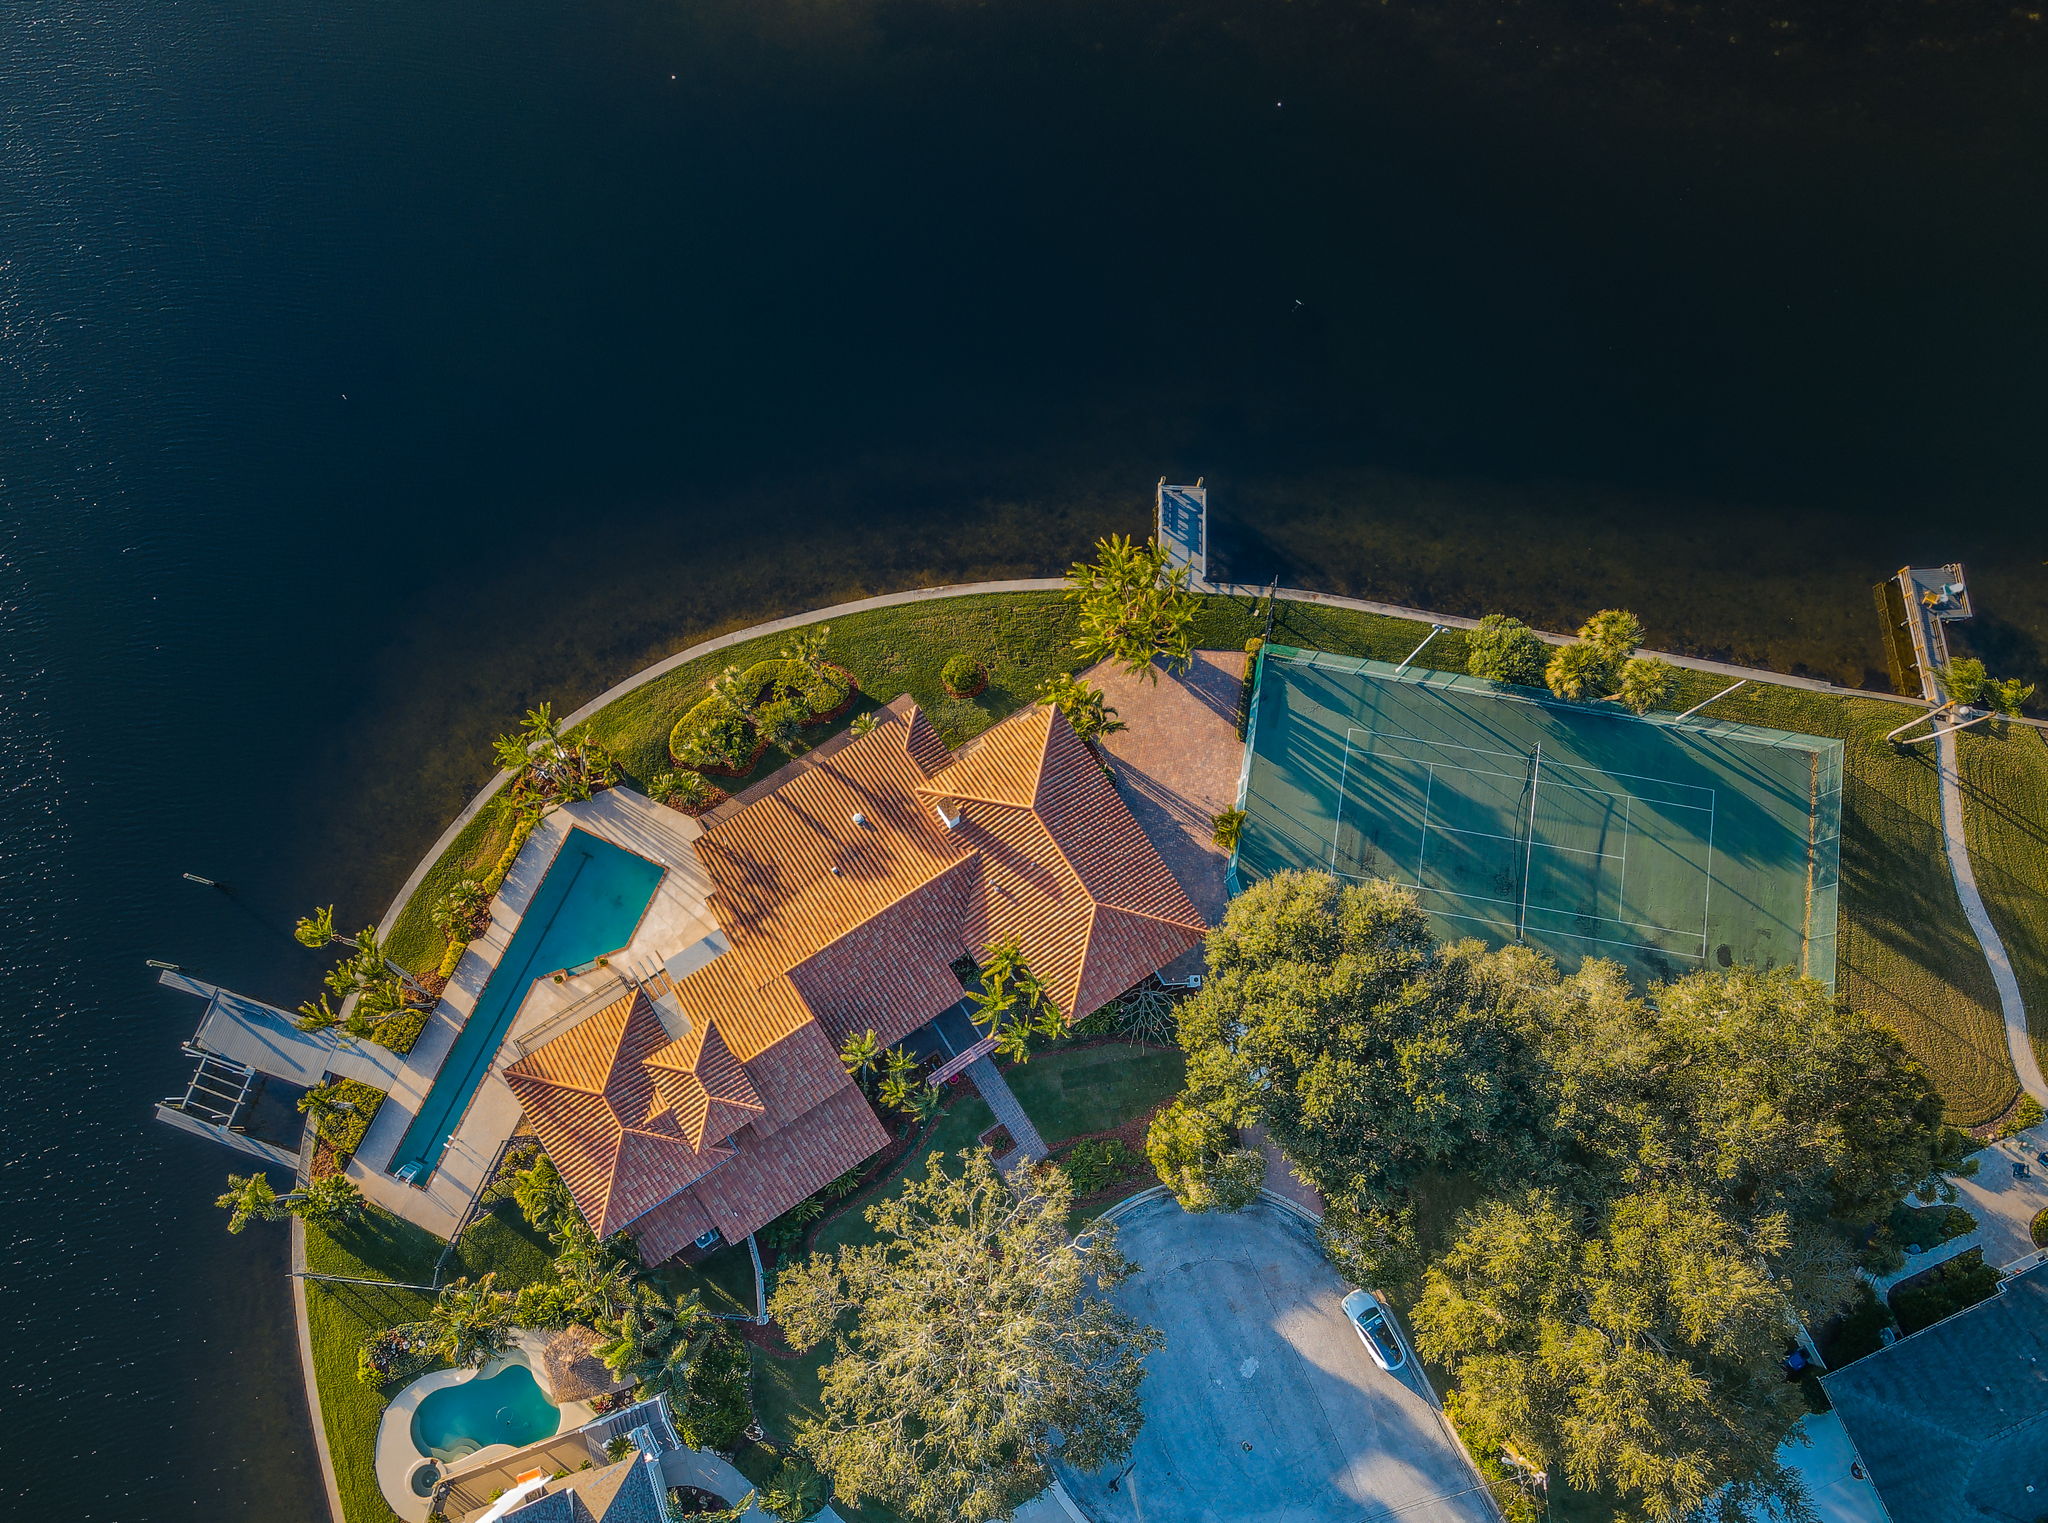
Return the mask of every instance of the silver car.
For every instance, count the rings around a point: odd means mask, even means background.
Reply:
[[[1384,1305],[1373,1292],[1361,1289],[1349,1293],[1342,1302],[1342,1309],[1353,1325],[1374,1360],[1382,1369],[1390,1372],[1404,1366],[1406,1357],[1405,1350]]]

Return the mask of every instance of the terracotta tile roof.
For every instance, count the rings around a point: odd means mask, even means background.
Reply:
[[[1013,937],[1052,999],[1069,1018],[1083,1016],[1199,943],[1206,928],[1088,750],[1056,711],[1039,706],[997,725],[955,759],[913,704],[886,708],[873,731],[800,761],[707,828],[695,846],[714,887],[710,902],[731,947],[680,980],[655,980],[666,1018],[641,994],[614,1004],[508,1068],[505,1074],[589,1221],[602,1233],[630,1226],[651,1263],[677,1252],[714,1224],[730,1239],[742,1238],[885,1144],[886,1135],[835,1055],[847,1035],[867,1028],[893,1043],[961,999],[952,962]]]
[[[836,1094],[795,1120],[768,1142],[754,1147],[743,1142],[730,1162],[646,1214],[632,1228],[645,1262],[658,1263],[687,1248],[704,1229],[703,1220],[717,1226],[729,1242],[738,1242],[838,1176],[858,1166],[888,1144],[889,1136],[860,1090],[849,1082]]]

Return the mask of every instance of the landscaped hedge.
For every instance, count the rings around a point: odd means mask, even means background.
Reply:
[[[446,1364],[435,1346],[434,1328],[426,1321],[415,1321],[376,1331],[364,1338],[358,1350],[357,1379],[367,1386],[378,1387],[411,1379]]]
[[[819,723],[843,711],[852,698],[855,680],[845,669],[829,665],[817,673],[798,662],[778,659],[757,662],[742,671],[737,690],[732,696],[713,692],[684,714],[670,730],[669,753],[678,764],[701,771],[732,775],[744,773],[767,747],[748,715],[768,703],[791,701],[800,706],[808,723]]]
[[[386,1092],[362,1082],[338,1077],[331,1084],[339,1099],[354,1107],[353,1111],[329,1115],[319,1124],[319,1134],[334,1152],[336,1164],[346,1163],[360,1144],[372,1120],[386,1098]]]

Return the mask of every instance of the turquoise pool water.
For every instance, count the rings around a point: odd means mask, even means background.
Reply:
[[[562,1415],[543,1395],[529,1367],[511,1362],[491,1377],[471,1380],[428,1393],[412,1415],[411,1436],[417,1451],[445,1463],[498,1443],[521,1447],[555,1435]]]
[[[630,941],[664,872],[658,865],[580,830],[572,830],[541,882],[504,955],[442,1065],[423,1106],[402,1137],[390,1163],[391,1172],[418,1183],[433,1171],[535,979],[621,949]]]

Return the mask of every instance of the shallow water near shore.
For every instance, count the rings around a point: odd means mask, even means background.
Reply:
[[[148,1104],[183,1086],[196,1003],[152,986],[151,956],[290,1006],[312,992],[323,962],[288,939],[293,914],[333,900],[345,924],[372,919],[487,769],[487,740],[529,702],[571,707],[683,643],[757,618],[917,583],[1056,573],[1106,531],[1144,532],[1156,477],[1209,478],[1231,574],[1563,627],[1609,601],[1635,606],[1661,645],[1875,684],[1883,668],[1868,585],[1906,559],[1967,559],[1985,615],[1973,637],[1999,668],[2039,676],[2048,639],[2040,460],[2048,96],[2025,40],[1876,50],[1873,63],[1785,67],[1763,51],[1660,74],[1570,31],[1497,36],[1479,7],[1266,6],[526,0],[485,8],[361,0],[25,0],[0,28],[0,947],[0,1021],[12,1053],[5,1131],[7,1370],[0,1513],[128,1522],[313,1520],[323,1505],[299,1398],[281,1228],[228,1237],[212,1202],[234,1157],[150,1123]]]

